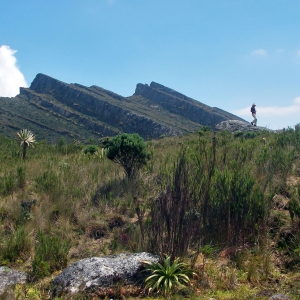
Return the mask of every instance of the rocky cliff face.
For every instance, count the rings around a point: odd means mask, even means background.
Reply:
[[[104,136],[109,135],[113,135],[119,132],[136,133],[140,134],[143,138],[157,138],[162,135],[174,135],[182,133],[162,124],[158,123],[144,116],[135,113],[123,107],[121,102],[128,102],[126,98],[95,86],[90,88],[75,84],[67,84],[42,74],[38,74],[32,83],[29,89],[20,88],[20,94],[25,95],[30,98],[39,97],[40,104],[44,106],[52,109],[59,113],[63,114],[67,117],[73,117],[78,113],[94,118],[96,122],[89,121],[88,119],[77,116],[81,123],[93,130],[98,131]],[[58,102],[67,106],[76,112],[72,113],[60,107],[60,105],[55,105],[48,100],[46,95],[50,96]],[[107,125],[114,129],[110,129],[103,125],[97,124],[97,120]]]
[[[213,108],[209,106],[188,97],[182,94],[164,86],[154,82],[149,85],[138,84],[136,88],[135,95],[139,95],[145,98],[149,99],[153,102],[160,105],[164,108],[168,110],[172,113],[180,115],[192,121],[202,125],[211,126],[223,121],[230,119],[241,119],[227,112],[221,110],[217,108]]]
[[[20,88],[20,95],[12,99],[0,98],[0,103],[2,110],[0,117],[0,130],[14,130],[24,128],[29,128],[38,135],[40,139],[52,140],[57,136],[62,136],[74,139],[96,138],[106,136],[113,136],[119,133],[137,133],[146,139],[153,139],[163,136],[171,136],[194,132],[204,125],[213,126],[222,121],[235,119],[240,121],[238,117],[217,108],[211,107],[188,97],[176,91],[154,82],[149,85],[137,84],[135,94],[129,97],[125,97],[97,86],[88,87],[78,84],[68,84],[43,74],[38,74],[29,88]]]

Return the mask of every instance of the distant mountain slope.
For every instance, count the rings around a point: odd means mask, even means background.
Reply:
[[[154,104],[158,105],[165,109],[171,113],[185,118],[189,120],[198,124],[209,126],[213,126],[218,123],[230,119],[236,119],[243,120],[239,118],[239,117],[217,108],[211,107],[164,86],[157,83],[153,82],[149,85],[138,84],[135,93],[130,99],[134,98],[140,99],[140,97],[150,100]]]
[[[99,138],[105,136],[113,136],[122,132],[137,133],[146,139],[158,138],[163,135],[168,136],[182,134],[195,131],[204,125],[213,126],[219,122],[231,119],[242,120],[236,116],[222,110],[208,106],[164,86],[154,82],[149,85],[137,84],[134,95],[125,97],[96,86],[86,87],[79,84],[68,84],[43,74],[38,74],[29,88],[20,88],[20,94],[13,98],[6,98],[0,97],[0,132],[10,136],[23,127],[33,131],[39,140],[44,139],[54,143],[61,137],[84,140],[90,138]]]

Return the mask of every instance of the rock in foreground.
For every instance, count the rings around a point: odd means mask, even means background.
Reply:
[[[148,253],[142,252],[143,253],[129,254],[121,254],[102,257],[96,257],[84,259],[69,266],[52,281],[52,295],[55,296],[64,293],[76,293],[80,291],[85,291],[87,290],[113,286],[119,282],[120,282],[124,285],[131,284],[138,284],[142,282],[145,276],[141,271],[143,267],[142,261],[159,262],[159,257]]]
[[[270,299],[271,300],[290,300],[292,299],[288,296],[284,294],[277,294],[273,295]]]
[[[2,295],[5,291],[7,289],[16,284],[24,284],[26,281],[27,275],[24,273],[14,270],[10,269],[6,267],[0,267],[0,295]]]

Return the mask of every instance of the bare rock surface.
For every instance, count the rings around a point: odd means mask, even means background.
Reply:
[[[217,124],[215,127],[216,130],[227,130],[232,132],[241,131],[243,132],[248,131],[259,131],[263,130],[272,131],[266,127],[254,126],[250,123],[244,121],[238,120],[225,120],[227,121],[223,121]]]
[[[145,274],[141,271],[143,268],[143,261],[159,262],[159,257],[142,251],[142,253],[128,254],[127,253],[102,257],[97,257],[87,258],[74,263],[64,270],[52,281],[51,286],[52,296],[60,295],[63,293],[76,293],[76,292],[112,286],[120,282],[124,285],[131,284],[138,284],[143,281]]]
[[[290,300],[292,299],[288,296],[284,294],[276,294],[272,296],[272,298],[271,296],[269,300]]]
[[[1,266],[3,267],[0,267],[0,295],[2,295],[5,291],[7,289],[16,284],[24,284],[26,281],[27,276],[26,273],[21,272],[5,267]]]

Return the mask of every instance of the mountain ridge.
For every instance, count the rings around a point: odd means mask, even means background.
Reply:
[[[112,136],[122,132],[131,133],[137,133],[146,139],[155,139],[161,136],[174,136],[193,132],[204,126],[212,127],[221,122],[232,119],[238,120],[242,119],[230,113],[214,107],[209,106],[167,87],[153,81],[150,85],[138,83],[133,96],[125,97],[95,85],[89,87],[76,83],[69,84],[46,75],[38,73],[29,88],[20,87],[20,94],[12,98],[0,97],[1,108],[0,113],[0,132],[9,136],[18,129],[27,128],[36,133],[39,139],[44,139],[50,142],[55,142],[60,138],[84,140],[90,138],[96,139],[106,136]]]

